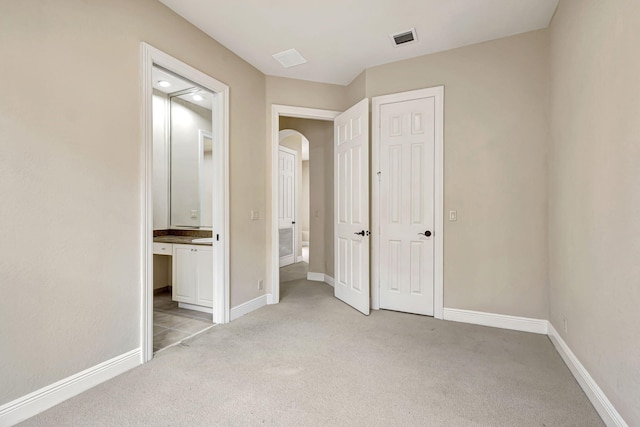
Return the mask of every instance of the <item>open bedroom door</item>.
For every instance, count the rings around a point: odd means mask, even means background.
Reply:
[[[370,314],[370,245],[369,212],[369,101],[366,98],[337,117],[334,122],[334,184],[335,276],[335,296],[366,315]]]

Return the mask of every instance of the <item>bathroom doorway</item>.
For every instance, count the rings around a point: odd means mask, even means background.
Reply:
[[[144,362],[150,360],[154,352],[176,344],[211,327],[215,323],[227,323],[229,318],[228,121],[228,90],[227,86],[143,42],[143,121],[145,156],[144,270],[141,333]]]

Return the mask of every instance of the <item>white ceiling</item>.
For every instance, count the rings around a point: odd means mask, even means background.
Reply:
[[[377,65],[481,42],[548,27],[559,0],[288,0],[159,0],[267,75],[271,75],[344,85],[348,84],[366,68]],[[286,70],[271,55],[295,47],[309,62]],[[419,42],[400,47],[393,47],[389,34],[407,30],[416,27]]]

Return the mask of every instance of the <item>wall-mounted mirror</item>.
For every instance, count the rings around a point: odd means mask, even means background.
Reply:
[[[154,67],[153,73],[154,87],[154,96],[164,96],[166,105],[166,133],[168,137],[169,171],[169,228],[189,228],[210,229],[213,223],[212,212],[213,168],[212,147],[213,143],[212,130],[212,107],[214,94],[186,80],[158,67]]]

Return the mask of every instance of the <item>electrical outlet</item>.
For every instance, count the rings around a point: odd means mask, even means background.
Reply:
[[[563,318],[563,328],[565,335],[568,331],[568,322],[566,318]]]
[[[260,279],[258,282],[258,290],[263,290],[264,288],[264,283],[263,279]]]
[[[197,219],[198,217],[198,211],[196,210],[191,210],[191,211],[190,215],[191,219]]]
[[[259,218],[259,211],[251,210],[250,215],[251,220],[258,220]]]

